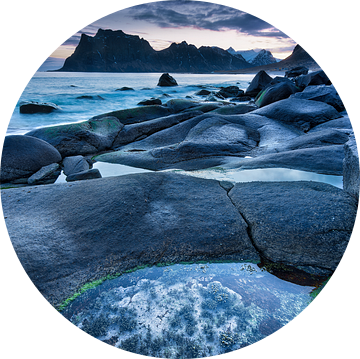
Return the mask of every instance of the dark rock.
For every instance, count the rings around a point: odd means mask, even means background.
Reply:
[[[98,95],[94,96],[90,95],[83,95],[76,97],[76,99],[80,99],[93,100],[105,100],[102,96]]]
[[[43,167],[38,171],[28,178],[27,182],[29,185],[48,184],[54,183],[57,179],[61,172],[60,166],[58,163],[54,163]]]
[[[272,80],[272,79],[265,71],[261,70],[261,71],[257,73],[246,90],[245,95],[252,97],[256,97],[260,91],[264,89]]]
[[[329,175],[342,175],[343,168],[344,150],[343,145],[332,145],[313,148],[304,148],[276,153],[265,154],[254,158],[245,158],[247,159],[235,158],[227,159],[226,163],[224,162],[221,166],[227,169],[241,168],[243,170],[247,169],[270,168],[286,168],[312,172]]]
[[[26,135],[42,139],[56,148],[63,157],[78,155],[94,154],[111,148],[115,138],[124,125],[115,117],[104,117],[98,120],[92,119],[84,122],[50,127],[46,127],[31,131]]]
[[[320,71],[312,72],[306,75],[302,75],[296,78],[295,81],[296,85],[302,89],[303,89],[308,86],[315,85],[331,85],[331,82],[323,70],[318,70]]]
[[[56,105],[57,104],[49,103],[28,102],[24,102],[20,104],[20,108],[19,109],[20,113],[25,114],[46,113],[50,113],[61,108]]]
[[[309,131],[308,132],[308,133],[312,133],[318,131],[322,131],[326,129],[331,129],[331,128],[335,129],[339,129],[349,134],[353,131],[351,123],[349,118],[346,114],[345,116],[329,121],[326,122],[316,126]]]
[[[304,99],[323,102],[328,104],[332,106],[339,112],[346,110],[338,94],[333,86],[320,85],[318,86],[310,86],[306,87],[303,91],[295,94],[290,97],[293,98]]]
[[[172,86],[178,86],[178,85],[176,81],[172,76],[167,73],[163,73],[159,79],[157,86],[163,86],[167,87]]]
[[[199,106],[199,102],[193,100],[187,99],[171,99],[165,104],[168,109],[173,113],[176,113]]]
[[[229,193],[230,198],[249,226],[249,232],[255,246],[261,255],[270,261],[293,265],[315,266],[328,269],[335,270],[347,246],[353,227],[356,214],[356,200],[342,190],[327,184],[315,182],[254,182],[250,183],[237,183]]]
[[[66,176],[68,176],[71,174],[80,172],[85,171],[89,169],[89,164],[83,156],[79,155],[77,156],[73,156],[64,158],[63,163],[63,171]]]
[[[249,104],[237,104],[239,105],[231,106],[224,106],[214,110],[211,112],[214,113],[224,115],[237,115],[244,114],[250,112],[251,112],[257,109],[257,106]]]
[[[309,69],[303,66],[297,66],[299,67],[292,68],[289,70],[285,72],[285,77],[289,78],[293,78],[302,75],[307,75],[309,70]]]
[[[88,180],[93,179],[102,178],[102,177],[99,170],[95,168],[94,169],[90,169],[83,171],[71,174],[66,177],[66,181],[69,182],[84,180]]]
[[[124,145],[132,142],[137,141],[141,138],[149,136],[157,132],[173,126],[181,122],[185,121],[202,114],[202,112],[198,111],[189,111],[189,112],[172,115],[147,121],[140,123],[128,125],[125,125],[118,135],[113,141],[112,148],[117,148]]]
[[[15,180],[25,178],[25,183],[27,183],[27,178],[38,171],[43,167],[61,161],[61,156],[57,149],[43,140],[28,136],[22,135],[13,135],[5,137],[2,155],[1,166],[1,182],[4,183],[8,182],[10,183]]]
[[[222,87],[220,91],[217,93],[219,94],[224,98],[236,97],[244,95],[244,91],[240,89],[236,86],[229,86],[227,87]]]
[[[204,89],[201,90],[195,93],[195,95],[200,96],[207,96],[211,94],[211,91]]]
[[[298,89],[290,80],[288,81],[281,81],[272,85],[268,86],[258,94],[255,103],[259,108],[263,107],[280,100],[286,99],[296,92],[300,91],[299,87]]]
[[[358,202],[359,196],[360,179],[359,164],[359,157],[357,149],[356,141],[355,140],[355,136],[352,134],[347,142],[344,147],[345,155],[343,166],[343,187],[345,191],[354,197]]]
[[[254,111],[251,113],[264,116],[292,125],[304,131],[307,131],[319,124],[341,117],[341,115],[331,106],[321,102],[307,100],[293,99],[287,99],[281,100]]]
[[[144,106],[127,109],[115,111],[108,113],[102,114],[94,117],[90,120],[96,120],[101,119],[105,117],[116,117],[121,123],[125,125],[130,124],[137,123],[169,115],[172,113],[170,109],[164,106],[156,105],[150,105],[148,106]]]
[[[118,89],[115,90],[118,91],[134,91],[134,89],[129,87],[122,87]]]
[[[107,275],[121,272],[139,265],[184,261],[224,259],[256,261],[260,260],[250,241],[246,230],[247,226],[227,196],[226,191],[215,181],[167,173],[149,173],[134,175],[104,178],[92,181],[75,182],[41,188],[32,188],[30,193],[17,189],[2,190],[2,203],[7,226],[11,240],[21,263],[34,284],[50,303],[56,306],[72,295],[84,284]],[[19,226],[19,218],[22,218],[23,225]],[[89,200],[89,196],[97,200]],[[17,205],[19,199],[21,206]]]
[[[140,101],[137,105],[147,106],[150,105],[162,105],[162,101],[160,99],[153,98],[149,99]]]

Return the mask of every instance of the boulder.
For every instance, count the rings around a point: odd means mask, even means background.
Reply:
[[[140,101],[137,105],[147,106],[150,105],[162,105],[162,101],[160,99],[154,98],[149,99]]]
[[[57,179],[61,172],[60,166],[58,163],[54,163],[43,167],[38,171],[28,178],[27,183],[30,185],[46,184],[50,184],[54,183]]]
[[[338,94],[333,85],[329,86],[325,85],[321,85],[317,86],[308,86],[301,92],[296,93],[292,95],[291,94],[291,98],[305,99],[310,100],[323,102],[328,104],[332,106],[339,112],[345,111],[345,107],[342,102]]]
[[[303,66],[299,66],[297,67],[292,68],[289,70],[285,71],[285,77],[290,78],[299,77],[297,76],[303,75],[307,75],[309,70],[309,69]]]
[[[196,107],[200,105],[200,103],[196,101],[189,99],[172,99],[168,101],[167,101],[165,105],[172,113],[178,113],[182,111]]]
[[[238,115],[247,113],[255,110],[258,108],[254,105],[248,104],[237,104],[239,105],[223,106],[212,111],[211,113],[214,113],[224,115]]]
[[[91,95],[82,95],[75,98],[77,99],[92,100],[105,100],[102,96],[98,95],[95,96]]]
[[[204,89],[202,89],[195,93],[195,95],[200,96],[207,96],[211,94],[211,91]]]
[[[281,81],[274,84],[270,84],[263,90],[259,93],[256,99],[255,103],[259,108],[263,107],[280,100],[286,99],[297,92],[301,90],[295,86],[290,80],[287,81]]]
[[[163,73],[159,79],[157,86],[169,87],[172,86],[178,86],[177,82],[176,81],[172,76],[167,73]]]
[[[244,91],[240,89],[236,86],[229,86],[225,87],[220,88],[222,89],[216,93],[220,95],[224,98],[227,98],[240,96],[244,95]]]
[[[254,111],[251,113],[264,116],[293,126],[300,129],[305,132],[322,123],[341,117],[341,115],[331,106],[321,102],[306,100],[291,98],[293,99],[287,99],[281,100]]]
[[[72,295],[84,284],[111,274],[122,272],[140,265],[185,261],[225,259],[255,261],[260,260],[248,237],[246,224],[227,196],[226,191],[215,181],[168,173],[145,173],[141,174],[105,178],[89,181],[67,183],[41,188],[31,188],[30,192],[15,188],[2,191],[2,203],[10,238],[20,261],[33,283],[51,304],[56,306]],[[19,226],[19,217],[23,220]]]
[[[48,143],[40,139],[23,135],[11,135],[5,137],[2,155],[1,166],[1,182],[4,183],[8,182],[10,183],[17,180],[26,179],[22,182],[27,183],[27,178],[29,177],[38,171],[43,167],[61,161],[61,156],[58,150]]]
[[[47,113],[50,113],[56,110],[60,110],[60,107],[55,104],[51,103],[44,103],[34,102],[30,101],[32,102],[24,102],[20,103],[19,111],[23,114]]]
[[[257,73],[246,90],[245,95],[252,97],[256,97],[260,91],[264,89],[272,80],[272,78],[263,70],[261,70],[261,71]]]
[[[229,193],[230,198],[245,220],[249,227],[249,234],[256,248],[262,257],[273,262],[293,265],[318,267],[334,271],[339,263],[349,241],[353,227],[357,210],[355,199],[340,189],[324,183],[299,181],[301,182],[261,182],[237,183]]]
[[[66,181],[69,182],[94,179],[101,178],[103,178],[102,177],[99,170],[95,168],[91,169],[71,174],[66,177]]]
[[[66,176],[68,176],[74,173],[85,171],[89,169],[89,164],[83,156],[79,155],[75,156],[72,156],[64,158],[63,163],[63,171]]]
[[[93,119],[84,122],[50,127],[46,127],[30,131],[27,135],[41,139],[47,142],[56,148],[64,158],[65,157],[76,155],[96,154],[98,152],[110,149],[115,138],[124,125],[115,117],[105,117],[97,120]]]
[[[326,129],[338,129],[344,131],[344,132],[349,134],[353,132],[352,126],[349,118],[347,114],[341,117],[333,120],[331,120],[316,126],[309,131],[308,132],[308,133],[312,133],[318,131],[322,131]]]
[[[358,201],[359,197],[360,178],[359,167],[359,157],[356,143],[354,134],[352,134],[349,139],[344,146],[345,156],[343,164],[343,187],[345,191],[351,195]]]
[[[331,82],[323,70],[318,70],[320,71],[312,72],[306,75],[302,75],[296,78],[295,81],[296,85],[300,88],[303,89],[308,86],[313,85],[331,85]]]
[[[134,91],[134,89],[129,87],[122,87],[118,89],[115,90],[118,91]]]

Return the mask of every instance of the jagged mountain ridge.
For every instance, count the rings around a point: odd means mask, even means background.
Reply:
[[[236,51],[231,47],[230,48],[226,50],[234,56],[240,57],[244,59],[253,66],[259,66],[266,65],[278,62],[279,60],[273,57],[272,53],[270,51],[263,49],[259,51],[252,50]]]
[[[146,40],[134,35],[129,35],[120,30],[115,31],[99,29],[96,35],[92,37],[82,34],[80,41],[73,54],[65,60],[63,67],[56,71],[83,72],[177,72],[206,73],[218,71],[230,71],[252,67],[242,58],[233,56],[225,50],[217,47],[209,47],[203,46],[199,48],[193,45],[189,45],[185,41],[179,44],[174,43],[164,50],[158,51],[154,50]]]

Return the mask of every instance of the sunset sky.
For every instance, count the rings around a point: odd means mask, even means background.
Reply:
[[[82,32],[93,37],[99,28],[117,30],[121,30],[128,34],[137,35],[148,41],[155,50],[160,50],[168,47],[171,43],[184,41],[197,47],[204,46],[217,46],[227,50],[230,46],[237,50],[264,49],[270,50],[275,57],[282,59],[290,55],[296,44],[292,39],[271,25],[247,13],[225,6],[204,2],[181,0],[169,1],[154,2],[136,6],[116,12],[100,19],[80,30],[61,45],[42,66],[41,70],[57,69],[62,66],[64,59],[72,54],[80,39]]]

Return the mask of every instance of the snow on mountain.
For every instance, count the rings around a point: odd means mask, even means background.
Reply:
[[[226,50],[231,54],[235,56],[241,55],[246,61],[254,66],[260,66],[269,64],[274,63],[280,61],[279,59],[275,59],[271,53],[271,52],[264,49],[260,50],[261,49],[253,50],[235,51],[231,46],[230,48]]]

